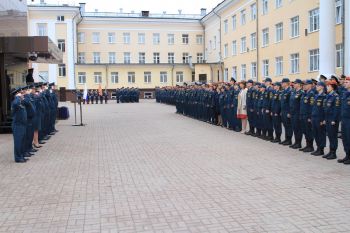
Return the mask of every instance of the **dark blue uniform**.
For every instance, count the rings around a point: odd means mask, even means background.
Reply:
[[[275,132],[275,140],[274,140],[271,142],[277,143],[281,142],[282,127],[281,110],[281,104],[280,100],[281,96],[281,91],[277,90],[275,90],[272,92],[273,96],[271,100],[271,114],[272,118],[273,128]]]
[[[311,117],[312,111],[312,107],[311,103],[314,102],[314,92],[311,90],[308,91],[303,93],[301,98],[300,107],[300,108],[301,130],[306,140],[306,147],[301,150],[302,151],[306,152],[310,152],[314,151],[313,146],[313,139]]]
[[[291,91],[290,99],[289,103],[290,105],[290,111],[292,127],[294,133],[295,143],[291,147],[295,149],[300,148],[301,148],[302,134],[301,128],[300,111],[300,103],[303,92],[300,88],[300,90],[295,90]]]
[[[291,88],[289,87],[285,89],[284,89],[281,94],[281,113],[282,121],[285,131],[285,141],[282,142],[283,145],[291,145],[291,139],[293,135],[292,124],[291,125],[290,104],[290,100]]]
[[[311,154],[318,156],[324,154],[324,148],[326,145],[326,129],[325,124],[322,123],[325,121],[324,102],[326,95],[325,93],[323,93],[315,95],[314,101],[311,101],[312,109],[312,128],[314,138],[316,142],[317,147],[317,151]]]
[[[337,161],[346,164],[350,164],[350,91],[348,90],[344,91],[342,96],[341,103],[341,119],[342,127],[341,126],[342,133],[342,139],[344,148],[346,155],[344,159],[339,160]]]
[[[21,98],[21,97],[16,96],[11,104],[11,110],[13,119],[12,123],[12,127],[14,142],[14,156],[15,162],[23,162],[25,161],[24,156],[25,151],[24,150],[26,130],[27,120],[27,114],[26,109]]]

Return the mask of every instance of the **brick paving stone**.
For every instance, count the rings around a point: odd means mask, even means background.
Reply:
[[[12,135],[0,135],[0,232],[52,233],[71,232],[104,232],[108,233],[161,232],[167,233],[192,232],[350,232],[350,167],[342,166],[333,161],[329,161],[194,120],[174,113],[175,107],[157,104],[153,101],[142,101],[138,104],[84,105],[84,117],[85,127],[73,127],[74,119],[73,106],[67,102],[72,116],[70,120],[58,122],[57,127],[60,131],[26,164],[14,164],[13,159]],[[339,157],[345,156],[340,145]]]

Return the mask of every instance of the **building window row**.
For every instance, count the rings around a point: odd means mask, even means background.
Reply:
[[[159,79],[160,83],[164,84],[168,83],[168,72],[166,71],[160,71],[159,75]],[[87,76],[86,72],[78,72],[78,83],[81,84],[85,84],[87,81]],[[101,84],[102,82],[102,72],[94,72],[93,75],[93,80],[95,84]],[[119,72],[112,72],[111,71],[110,76],[111,83],[116,84],[120,82],[119,77]],[[152,83],[152,72],[148,71],[144,71],[144,83],[148,84]],[[136,73],[134,72],[128,72],[127,75],[127,82],[131,84],[135,83],[136,81]],[[176,74],[176,82],[181,84],[184,80],[184,73],[181,71],[177,71]]]
[[[101,43],[101,33],[99,32],[93,32],[92,35],[92,43],[97,44]],[[153,33],[152,37],[152,41],[153,45],[159,45],[161,42],[161,34],[159,33]],[[108,37],[107,39],[109,44],[113,44],[117,42],[116,36],[116,32],[108,32]],[[131,34],[129,33],[123,33],[122,36],[122,43],[125,44],[130,44],[131,42]],[[182,34],[181,37],[181,43],[187,46],[190,42],[190,35],[188,34]],[[146,44],[146,34],[144,33],[138,33],[138,44]],[[84,32],[78,32],[78,43],[85,43],[86,41],[86,33]],[[167,39],[168,45],[174,45],[175,43],[175,34],[167,34]],[[46,23],[45,25],[41,25],[38,28],[39,35],[43,34],[41,35],[47,34],[46,29]],[[203,44],[203,35],[196,35],[196,44],[200,45]]]

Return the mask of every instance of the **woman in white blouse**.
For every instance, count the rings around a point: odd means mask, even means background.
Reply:
[[[247,132],[247,113],[246,98],[248,89],[247,89],[245,80],[240,83],[240,88],[241,88],[240,92],[238,96],[238,101],[237,114],[237,118],[240,119],[241,119],[242,125],[242,129],[241,133],[243,133]]]

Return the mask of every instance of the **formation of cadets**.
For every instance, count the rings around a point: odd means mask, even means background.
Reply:
[[[106,90],[100,93],[98,90],[89,90],[87,93],[86,99],[82,98],[83,100],[83,104],[98,104],[100,101],[100,104],[103,104],[103,101],[106,105],[108,102],[108,91]],[[78,95],[78,97],[83,97],[84,90],[81,90]]]
[[[36,83],[24,87],[15,89],[11,93],[14,97],[11,106],[12,118],[13,116],[12,126],[14,142],[14,159],[16,163],[24,163],[29,159],[27,158],[34,155],[45,141],[50,139],[51,136],[58,132],[55,127],[58,103],[58,98],[54,91],[54,83]]]
[[[138,103],[139,101],[139,97],[140,93],[139,89],[135,88],[124,88],[124,87],[116,89],[116,93],[115,91],[117,103]]]
[[[336,152],[338,148],[338,133],[340,128],[344,149],[346,154],[345,158],[337,160],[339,163],[350,164],[350,77],[343,76],[339,79],[333,75],[329,80],[321,74],[319,82],[313,79],[304,81],[297,79],[292,82],[286,77],[280,82],[272,83],[271,78],[266,78],[263,83],[249,81],[238,83],[232,78],[230,83],[200,84],[161,88],[156,90],[156,102],[175,105],[177,113],[230,129],[282,145],[331,160],[337,158]],[[249,127],[245,129],[239,116],[240,107],[246,112]],[[246,91],[245,101],[242,108],[239,103],[239,96],[242,90]],[[325,150],[327,137],[329,142],[329,149],[327,154]],[[302,149],[302,140],[304,136],[306,144]],[[284,140],[280,137],[284,131]]]

